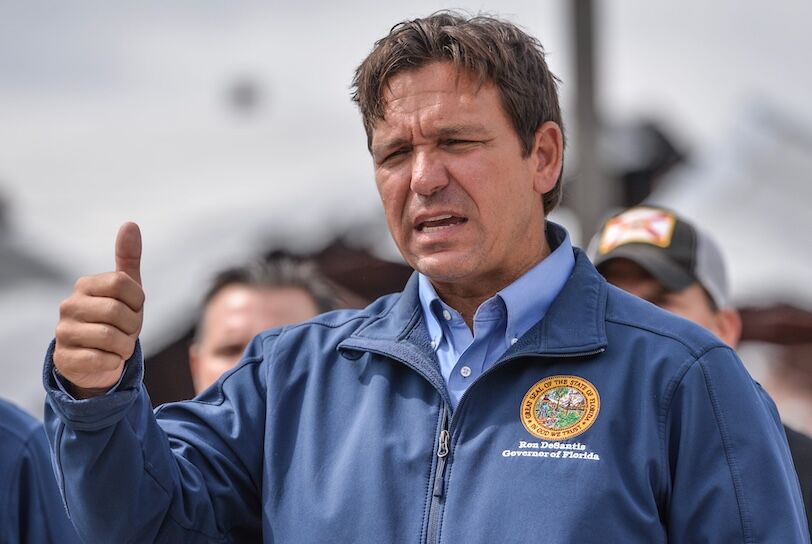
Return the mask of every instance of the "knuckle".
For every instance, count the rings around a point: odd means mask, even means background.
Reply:
[[[99,279],[99,275],[95,276],[83,276],[77,279],[74,285],[74,292],[85,293],[91,290],[94,285],[98,283]]]
[[[57,349],[60,349],[59,343],[65,343],[70,335],[70,326],[66,322],[61,320],[57,324],[55,332],[55,337],[57,340]]]
[[[85,287],[88,283],[88,278],[83,276],[77,279],[74,284],[74,291],[79,291],[79,292],[83,291]]]
[[[61,302],[59,308],[59,312],[61,316],[68,315],[72,314],[73,305],[73,301],[72,297],[66,299]]]
[[[111,279],[113,287],[117,289],[123,289],[132,280],[125,273],[120,271],[113,272],[113,274]]]

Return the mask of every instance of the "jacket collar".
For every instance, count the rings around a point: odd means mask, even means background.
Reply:
[[[605,321],[607,284],[580,249],[574,248],[575,266],[572,274],[542,320],[538,322],[511,347],[500,359],[505,359],[526,356],[567,356],[590,355],[604,350],[607,344]],[[432,381],[440,377],[420,305],[418,293],[418,277],[415,272],[395,302],[339,345],[339,349],[373,351],[396,358],[414,367]]]
[[[358,358],[362,352],[378,353],[400,361],[415,369],[433,384],[442,394],[447,404],[451,405],[444,380],[441,375],[436,357],[430,345],[430,339],[422,312],[418,294],[418,275],[415,271],[409,279],[404,289],[394,302],[376,316],[372,316],[361,328],[338,344],[337,349],[350,359]]]
[[[553,302],[545,317],[521,338],[514,347],[518,351],[535,353],[541,355],[573,355],[604,351],[607,344],[605,324],[606,305],[608,289],[606,282],[579,248],[574,248],[575,266],[572,274],[559,295]]]

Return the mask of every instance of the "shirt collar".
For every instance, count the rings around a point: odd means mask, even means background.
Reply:
[[[543,317],[573,272],[575,261],[569,235],[563,227],[549,221],[545,223],[548,243],[553,250],[550,254],[512,283],[496,294],[504,303],[507,312],[506,341],[510,344],[512,339],[520,337]],[[443,335],[443,330],[437,315],[447,307],[437,294],[428,277],[418,273],[418,296],[433,348]]]
[[[548,242],[553,251],[546,257],[512,283],[500,291],[497,295],[502,298],[507,309],[507,317],[506,338],[508,342],[523,335],[534,325],[543,318],[547,311],[566,283],[575,266],[575,260],[569,236],[565,229],[551,222],[546,222],[546,230]]]
[[[437,317],[437,312],[442,311],[443,304],[430,281],[424,274],[418,273],[418,294],[422,312],[428,329],[432,349],[436,349],[440,338],[443,336],[443,329]]]

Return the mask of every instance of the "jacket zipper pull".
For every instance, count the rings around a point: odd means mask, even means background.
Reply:
[[[447,429],[443,429],[440,434],[437,455],[440,458],[445,458],[448,453],[449,433]]]
[[[450,434],[448,430],[448,421],[447,412],[444,412],[442,425],[442,429],[439,436],[437,454],[438,459],[433,494],[436,497],[442,497],[444,493],[444,472],[447,461],[447,456],[449,452],[449,448]]]

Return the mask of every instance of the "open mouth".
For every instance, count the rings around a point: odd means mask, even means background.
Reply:
[[[450,215],[441,215],[422,222],[417,224],[416,229],[420,232],[429,233],[438,231],[467,222],[467,218]]]

